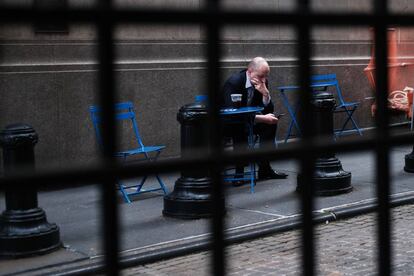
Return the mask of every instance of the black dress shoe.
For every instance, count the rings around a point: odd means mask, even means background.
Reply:
[[[246,179],[244,174],[243,170],[239,170],[238,172],[236,169],[236,174],[234,176],[235,180],[232,181],[232,185],[236,187],[244,185],[250,182],[250,180]]]
[[[261,171],[259,170],[258,174],[258,178],[259,180],[274,179],[283,179],[287,178],[288,174],[282,172],[278,172],[273,170]]]
[[[234,180],[236,181],[232,181],[232,185],[236,187],[242,186],[246,184],[250,183],[250,180]]]

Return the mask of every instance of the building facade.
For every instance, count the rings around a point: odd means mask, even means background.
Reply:
[[[1,128],[12,123],[23,122],[32,125],[39,135],[39,142],[36,149],[38,167],[65,167],[73,165],[91,164],[97,160],[98,151],[88,110],[89,106],[98,103],[97,30],[92,24],[70,24],[62,30],[45,31],[29,24],[3,25],[0,29],[0,53],[1,57],[0,76],[2,101],[0,101],[0,124]],[[193,101],[195,95],[207,93],[206,76],[206,51],[205,30],[201,25],[130,24],[117,26],[114,31],[116,95],[118,101],[132,101],[135,105],[140,129],[146,144],[165,144],[167,148],[162,157],[178,156],[180,152],[180,126],[176,119],[176,114],[181,106]],[[374,123],[370,110],[374,95],[364,72],[371,55],[371,34],[368,27],[337,27],[333,25],[316,27],[312,31],[312,65],[313,73],[336,73],[346,98],[361,103],[354,116],[361,128],[372,128]],[[242,70],[253,56],[263,56],[268,60],[271,67],[270,79],[271,95],[275,102],[277,111],[285,112],[276,88],[281,85],[298,84],[297,39],[295,29],[290,26],[263,26],[233,25],[224,27],[221,33],[222,58],[220,71],[223,82],[233,71]],[[159,1],[120,0],[115,2],[115,7],[123,8],[134,7],[152,8],[199,9],[205,4],[203,0]],[[224,9],[245,9],[285,11],[295,8],[294,1],[286,0],[246,1],[222,1]],[[324,11],[364,12],[372,10],[371,1],[352,0],[342,1],[312,1],[312,8]],[[398,28],[398,43],[402,45],[412,44],[414,37],[412,30]],[[414,4],[408,1],[392,1],[392,9],[399,12],[414,10]],[[81,8],[93,5],[94,1],[67,1],[66,4]],[[278,139],[283,139],[288,123],[288,116],[280,122]],[[392,123],[400,123],[408,121],[403,114],[396,114],[392,119]],[[23,4],[31,5],[33,1],[27,1]],[[410,57],[412,53],[406,52],[405,56]]]

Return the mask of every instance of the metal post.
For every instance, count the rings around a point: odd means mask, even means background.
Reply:
[[[212,192],[212,179],[209,173],[208,168],[204,167],[197,168],[191,167],[192,168],[182,170],[180,178],[175,183],[174,191],[168,195],[164,197],[164,204],[163,215],[172,217],[192,219],[212,216],[213,209]],[[181,156],[185,158],[198,156],[202,156],[208,153],[209,147],[207,128],[207,108],[203,102],[188,104],[180,108],[177,118],[181,125]]]
[[[351,181],[351,172],[344,171],[340,161],[333,152],[327,152],[320,155],[315,162],[315,170],[313,178],[315,186],[315,194],[323,196],[333,195],[350,192],[352,190]],[[314,125],[317,136],[333,137],[334,130],[333,127],[333,112],[335,105],[335,100],[333,94],[326,92],[322,92],[318,93],[315,93],[311,102],[312,110],[314,114],[315,123]],[[297,190],[299,191],[303,190],[302,186],[307,184],[307,181],[300,175],[298,175],[297,182]]]
[[[411,173],[414,173],[414,145],[411,153],[405,155],[405,162],[404,171]],[[414,125],[414,104],[412,104],[411,115],[411,119],[410,130],[413,131]],[[411,103],[413,100],[413,93],[410,93],[409,96],[409,103],[410,101],[410,96],[411,98]]]
[[[406,154],[405,157],[405,162],[404,171],[412,173],[414,173],[414,147],[413,145],[413,150],[410,154]]]
[[[43,254],[59,248],[61,244],[58,225],[47,223],[46,215],[44,211],[38,207],[37,192],[36,182],[31,185],[24,185],[24,187],[17,185],[6,185],[5,192],[6,209],[0,217],[0,256],[9,257],[21,257],[36,254]],[[5,175],[17,174],[21,170],[34,170],[35,161],[34,152],[34,146],[38,140],[38,136],[31,126],[23,124],[13,124],[6,127],[0,134],[0,144],[3,150],[4,171]]]

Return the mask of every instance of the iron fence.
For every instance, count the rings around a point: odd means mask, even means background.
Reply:
[[[211,224],[213,236],[212,243],[201,248],[212,246],[213,252],[213,275],[226,275],[226,266],[223,209],[222,201],[223,193],[219,172],[223,165],[232,163],[236,158],[239,162],[264,159],[277,160],[294,157],[300,161],[302,175],[308,179],[312,179],[314,168],[313,161],[318,153],[330,150],[345,152],[364,150],[373,150],[376,154],[376,168],[378,208],[378,270],[380,275],[391,275],[390,212],[389,196],[390,192],[389,151],[391,146],[412,143],[413,135],[407,134],[392,137],[389,132],[386,90],[387,84],[387,68],[386,63],[387,49],[386,28],[391,25],[410,26],[414,20],[414,14],[390,14],[386,0],[372,1],[374,12],[364,13],[344,13],[311,11],[309,0],[297,0],[296,9],[288,12],[278,11],[228,11],[223,9],[218,0],[206,1],[205,6],[197,10],[140,9],[136,8],[115,9],[111,0],[100,0],[95,6],[82,9],[60,6],[49,9],[33,9],[29,7],[18,7],[2,3],[0,7],[0,20],[3,24],[19,22],[39,23],[62,22],[69,23],[78,22],[94,24],[98,27],[99,89],[99,101],[103,111],[104,162],[100,165],[92,168],[75,168],[66,170],[14,175],[1,179],[1,187],[17,184],[24,186],[28,183],[46,186],[59,184],[63,186],[75,182],[93,183],[100,182],[103,193],[102,213],[103,211],[105,266],[83,271],[87,273],[105,271],[111,275],[118,275],[120,269],[158,260],[167,256],[153,256],[145,260],[119,263],[119,217],[116,199],[115,177],[126,178],[154,172],[165,172],[199,166],[208,166],[214,174],[214,217]],[[240,24],[273,25],[295,26],[297,35],[297,52],[300,63],[299,71],[300,85],[304,91],[308,87],[311,71],[310,58],[311,54],[310,31],[312,27],[325,25],[350,26],[371,26],[375,28],[377,96],[378,110],[376,120],[377,127],[375,136],[362,138],[357,141],[339,141],[335,143],[320,143],[312,131],[312,115],[309,104],[303,105],[303,138],[295,147],[245,153],[225,154],[219,149],[220,138],[216,132],[211,131],[210,141],[214,146],[209,155],[202,158],[165,160],[152,163],[132,165],[127,167],[118,166],[113,157],[116,141],[114,114],[114,37],[113,30],[116,25],[127,22],[159,24],[194,23],[204,25],[207,30],[207,76],[209,107],[208,127],[212,129],[219,123],[219,110],[216,91],[220,91],[220,32],[225,25]],[[302,222],[302,257],[304,275],[315,275],[315,252],[312,210],[314,204],[312,185],[305,185],[301,198]],[[310,103],[311,93],[301,93],[301,102]],[[169,257],[187,253],[179,250],[171,253]],[[256,234],[248,238],[257,238],[270,232]]]

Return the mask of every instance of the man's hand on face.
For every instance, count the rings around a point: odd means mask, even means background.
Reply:
[[[266,86],[266,85],[265,81],[262,81],[257,78],[253,78],[252,77],[251,82],[254,86],[256,90],[260,92],[264,97],[269,97],[269,92]]]

